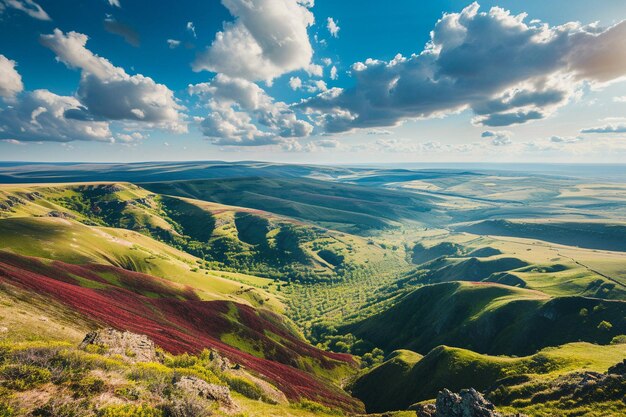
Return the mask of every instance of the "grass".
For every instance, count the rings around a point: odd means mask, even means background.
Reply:
[[[404,348],[424,353],[441,344],[463,347],[485,353],[498,354],[529,354],[547,346],[554,346],[579,340],[607,344],[614,336],[626,333],[626,302],[579,297],[550,298],[541,292],[488,283],[474,283],[452,282],[421,287],[406,296],[384,312],[340,329],[340,333],[350,333],[386,351]],[[600,325],[604,320],[612,324],[611,329]]]
[[[623,360],[623,345],[603,346],[586,343],[572,343],[553,348],[546,348],[531,356],[513,357],[483,355],[464,349],[439,346],[423,357],[414,353],[404,351],[394,354],[385,362],[369,371],[356,380],[352,387],[352,393],[365,402],[368,411],[375,412],[403,409],[414,403],[435,398],[440,389],[447,388],[454,392],[471,387],[481,391],[496,387],[501,379],[525,376],[535,382],[548,381],[573,371],[585,370],[605,372],[609,367]]]

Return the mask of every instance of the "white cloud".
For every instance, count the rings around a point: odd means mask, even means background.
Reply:
[[[83,107],[67,113],[67,117],[82,120],[125,120],[145,123],[147,127],[163,128],[175,132],[186,132],[186,124],[182,113],[183,107],[176,102],[172,91],[162,84],[155,83],[151,78],[139,74],[130,76],[121,68],[113,65],[106,59],[94,54],[84,46],[88,39],[86,35],[75,32],[64,33],[55,28],[53,34],[40,36],[42,44],[55,52],[57,59],[71,68],[81,69],[81,79],[77,95]]]
[[[21,77],[15,68],[16,62],[7,58],[3,55],[0,54],[0,97],[11,98],[23,90],[23,85]]]
[[[334,139],[322,139],[312,142],[317,146],[323,148],[337,148],[340,146],[340,142]]]
[[[121,7],[120,1],[118,0],[108,0],[108,2],[111,6],[120,7]]]
[[[589,128],[583,129],[579,132],[584,133],[594,133],[598,134],[613,133],[626,133],[626,124],[609,124],[607,125],[600,126]]]
[[[330,66],[332,63],[332,59],[331,59],[327,57],[326,58],[322,58],[321,62],[326,66]]]
[[[323,93],[300,105],[318,117],[318,122],[329,132],[340,132],[354,129],[396,125],[407,119],[427,118],[470,109],[476,114],[473,123],[488,126],[505,126],[545,118],[580,93],[583,82],[598,88],[626,76],[626,50],[623,46],[623,40],[626,36],[626,21],[608,28],[572,23],[551,27],[541,22],[525,23],[525,14],[515,16],[497,6],[486,12],[479,12],[478,4],[474,3],[459,13],[445,14],[437,23],[431,34],[431,39],[422,51],[407,57],[399,55],[389,62],[371,59],[353,64],[351,73],[356,79],[356,86],[342,90],[334,89],[332,95]]]
[[[619,103],[626,103],[626,96],[618,96],[613,98],[613,101]]]
[[[75,97],[59,96],[46,90],[36,90],[24,94],[13,106],[0,110],[0,138],[22,141],[45,141],[68,142],[76,140],[87,141],[101,141],[112,142],[113,138],[107,122],[79,120],[67,118],[66,114],[70,111],[80,111],[82,105]]]
[[[167,39],[167,43],[169,48],[172,49],[174,49],[181,45],[181,41],[173,39]]]
[[[367,135],[391,135],[392,133],[391,131],[383,129],[371,129],[366,132]]]
[[[37,3],[32,0],[2,0],[4,5],[11,8],[22,11],[27,14],[31,17],[39,20],[50,21],[51,19],[44,9]]]
[[[197,38],[196,29],[194,24],[192,21],[188,21],[186,25],[186,29],[191,33],[194,38]]]
[[[481,137],[491,139],[492,145],[497,146],[504,146],[512,144],[511,135],[513,134],[509,131],[486,131],[481,134]]]
[[[323,67],[320,65],[314,64],[310,64],[306,69],[306,71],[309,75],[310,76],[323,77]]]
[[[314,17],[308,8],[313,5],[313,1],[295,0],[221,0],[224,5],[236,19],[234,22],[225,22],[223,31],[218,32],[210,47],[198,55],[192,67],[196,71],[207,70],[253,81],[271,81],[282,74],[301,69],[308,70],[313,52],[306,29],[314,23]]]
[[[255,83],[239,78],[233,78],[223,74],[217,74],[210,83],[205,83],[189,86],[189,92],[205,100],[209,112],[208,116],[200,121],[201,129],[204,135],[210,138],[214,144],[227,145],[250,146],[282,143],[285,138],[302,137],[310,135],[313,129],[310,124],[297,118],[295,113],[283,102],[277,102]]]
[[[302,80],[298,77],[290,77],[289,84],[290,88],[295,91],[296,90],[300,89],[302,86]]]
[[[338,77],[338,75],[336,66],[332,66],[331,70],[330,71],[330,77],[332,80],[336,80]]]
[[[340,30],[340,26],[339,28],[338,23],[332,17],[328,17],[327,20],[327,26],[326,26],[329,32],[333,37],[337,38]]]

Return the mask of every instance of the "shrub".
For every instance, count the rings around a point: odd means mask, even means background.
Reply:
[[[597,327],[599,330],[608,331],[614,326],[611,323],[606,321],[603,321],[599,323]]]
[[[185,353],[180,355],[174,356],[170,356],[166,357],[165,361],[165,365],[172,368],[185,368],[192,367],[197,364],[198,360],[199,359],[195,356],[187,354],[189,353]]]
[[[98,411],[98,417],[163,417],[163,412],[160,410],[150,406],[141,404],[140,405],[128,404],[122,405],[114,405],[103,408]]]
[[[33,416],[38,417],[82,417],[93,416],[93,412],[88,402],[83,400],[79,401],[69,401],[65,398],[53,398],[48,403],[41,407],[35,409],[32,413]]]
[[[5,365],[0,370],[0,376],[3,380],[4,385],[8,388],[20,391],[27,390],[37,386],[51,381],[51,374],[49,370],[34,366],[28,365]]]
[[[262,399],[264,395],[260,388],[248,380],[240,377],[234,376],[229,376],[225,378],[228,385],[232,390],[241,394],[248,398],[256,400]]]
[[[105,385],[105,381],[99,378],[91,376],[87,376],[71,384],[70,387],[74,392],[74,395],[79,398],[84,397],[88,397],[100,393],[104,391]]]
[[[626,344],[626,335],[616,335],[618,336],[613,337],[610,343],[612,345],[622,344]]]
[[[0,417],[12,417],[15,413],[14,409],[8,404],[4,402],[0,402]]]
[[[303,399],[299,402],[294,404],[294,407],[310,411],[314,413],[322,413],[334,415],[343,415],[343,412],[340,410],[332,409],[319,403],[305,399]]]
[[[117,387],[114,392],[118,396],[124,398],[131,401],[137,401],[141,396],[141,390],[137,386],[133,385],[125,385],[127,386]]]
[[[185,395],[181,397],[175,398],[163,406],[163,412],[165,417],[191,417],[208,416],[212,414],[209,409],[208,404],[196,396]]]

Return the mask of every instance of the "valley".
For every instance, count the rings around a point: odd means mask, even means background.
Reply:
[[[162,403],[148,371],[132,378],[139,368],[157,367],[174,381],[187,376],[229,388],[238,413],[213,406],[212,414],[299,416],[383,413],[400,417],[413,416],[445,388],[455,392],[474,387],[502,413],[523,413],[533,416],[619,416],[626,406],[626,378],[604,374],[626,358],[626,177],[616,176],[613,181],[587,175],[505,171],[492,168],[436,169],[286,165],[255,162],[215,162],[122,164],[0,165],[0,266],[0,373],[30,365],[42,373],[54,371],[52,364],[68,355],[83,363],[84,371],[0,391],[0,402],[15,415],[39,415],[52,406],[51,391],[77,407],[76,379],[99,378],[103,386],[85,396],[90,408],[109,398],[108,406],[168,408],[179,398],[175,388]],[[158,364],[134,364],[101,350],[83,351],[77,346],[87,332],[105,327],[147,336],[165,358]],[[568,383],[581,385],[591,375],[607,387],[601,392],[565,389]],[[207,351],[237,365],[220,370]],[[130,384],[139,390],[133,397],[121,395],[121,387]],[[24,357],[48,358],[29,362]]]

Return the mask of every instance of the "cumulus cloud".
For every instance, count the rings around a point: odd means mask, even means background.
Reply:
[[[162,84],[158,84],[149,77],[139,74],[130,76],[122,68],[116,67],[106,59],[94,54],[85,47],[88,39],[86,35],[75,32],[64,33],[56,28],[52,34],[41,36],[41,43],[56,53],[57,59],[69,67],[82,70],[77,96],[82,106],[67,113],[66,117],[81,120],[124,120],[144,123],[148,127],[164,128],[176,132],[186,132],[186,126],[181,111],[183,107],[176,102],[172,91]]]
[[[210,47],[198,55],[192,66],[195,71],[207,70],[253,81],[271,81],[282,74],[301,69],[308,70],[313,53],[306,29],[314,23],[314,17],[309,9],[314,3],[310,0],[221,0],[224,5],[236,19],[234,22],[226,22],[222,31],[218,32]]]
[[[609,124],[607,125],[600,126],[589,128],[583,129],[579,132],[584,133],[593,133],[597,134],[616,133],[626,133],[626,124]]]
[[[35,19],[47,21],[52,20],[46,12],[39,4],[32,0],[3,0],[2,3],[6,6],[23,12]]]
[[[140,47],[140,38],[137,32],[131,27],[125,24],[119,22],[112,17],[107,17],[104,21],[104,27],[107,32],[123,37],[126,42],[131,45],[135,47]]]
[[[622,46],[626,35],[626,21],[608,28],[572,23],[554,27],[538,21],[526,22],[526,14],[516,16],[503,9],[495,7],[486,12],[481,12],[476,2],[459,13],[446,14],[435,24],[430,40],[422,51],[407,57],[398,55],[390,61],[371,59],[353,64],[352,73],[356,80],[355,86],[347,89],[331,89],[299,104],[317,118],[317,122],[328,132],[342,132],[354,129],[397,125],[406,119],[427,118],[470,109],[475,113],[474,124],[489,126],[506,126],[545,118],[579,93],[584,82],[598,87],[626,76],[626,49]]]
[[[512,143],[511,139],[512,133],[508,131],[486,131],[481,134],[481,137],[486,138],[490,138],[492,145],[497,146],[504,146],[509,145]]]
[[[296,90],[300,89],[302,86],[302,80],[298,77],[290,77],[289,84],[290,88],[295,91]]]
[[[114,141],[107,122],[82,120],[73,120],[66,117],[67,112],[74,110],[80,111],[82,105],[75,97],[60,96],[45,90],[37,90],[25,93],[15,105],[0,110],[0,139],[5,139],[23,141],[48,141],[67,142],[75,140],[92,141]]]
[[[192,21],[188,21],[186,25],[186,29],[191,33],[194,38],[197,38],[196,29],[194,24]]]
[[[337,38],[340,30],[340,26],[339,28],[338,23],[332,17],[328,17],[327,20],[327,26],[326,26],[329,32],[333,37]]]
[[[208,116],[200,120],[200,124],[203,134],[211,139],[212,143],[220,145],[253,146],[282,143],[285,138],[291,138],[309,136],[313,128],[308,122],[299,120],[294,112],[283,102],[277,102],[255,83],[239,78],[233,78],[223,74],[217,74],[210,83],[204,83],[189,86],[189,93],[198,96],[206,102],[206,106],[209,110]]]
[[[16,62],[7,58],[3,55],[0,54],[0,97],[11,98],[23,90],[23,85],[21,77],[15,68],[16,66]]]
[[[330,77],[332,80],[336,80],[338,78],[338,74],[336,66],[332,66],[331,70],[330,71]]]

